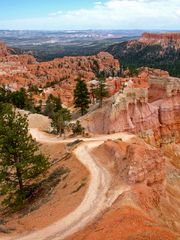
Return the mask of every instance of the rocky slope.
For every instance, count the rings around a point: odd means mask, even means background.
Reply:
[[[163,149],[155,148],[144,143],[144,141],[134,137],[128,144],[119,140],[113,141],[109,140],[100,146],[93,152],[99,161],[104,164],[113,175],[114,182],[112,186],[116,189],[123,185],[129,186],[129,189],[118,199],[110,210],[103,215],[97,222],[71,237],[68,239],[85,239],[87,240],[92,239],[120,239],[124,240],[135,239],[139,240],[140,239],[179,239],[180,229],[180,202],[179,198],[180,194],[179,179],[180,169],[175,167],[170,163],[171,158],[167,157]]]
[[[107,50],[110,53],[116,58],[120,60],[124,67],[140,67],[145,66],[167,70],[171,75],[175,76],[180,77],[180,32],[176,33],[167,33],[161,34],[145,33],[137,40],[133,40],[110,46]]]
[[[15,54],[16,53],[15,50],[14,50],[10,48],[4,43],[0,42],[0,57],[4,57],[10,55],[11,54]]]
[[[31,55],[24,54],[18,55],[9,55],[0,57],[0,84],[8,86],[12,90],[16,90],[22,87],[28,87],[29,83],[35,85],[43,90],[42,94],[36,97],[38,99],[45,100],[50,93],[60,96],[62,102],[67,106],[71,106],[73,102],[73,93],[76,83],[77,78],[81,78],[88,82],[94,79],[98,73],[103,72],[107,76],[114,76],[117,82],[117,77],[120,72],[120,65],[118,61],[113,58],[111,54],[104,52],[102,52],[94,56],[90,56],[86,57],[82,56],[76,57],[67,57],[55,59],[51,61],[47,62],[38,63],[35,58]]]
[[[135,184],[142,183],[147,186],[152,186],[158,183],[163,184],[165,177],[165,159],[161,151],[158,149],[145,145],[144,142],[137,139],[132,139],[130,143],[125,143],[120,140],[114,141],[110,140],[106,141],[97,149],[96,149],[94,153],[101,158],[101,154],[106,159],[106,163],[108,166],[107,162],[111,162],[113,166],[111,170],[116,174],[120,176],[125,182],[131,186]]]
[[[45,94],[53,93],[54,95],[59,95],[63,103],[67,106],[71,106],[73,102],[73,94],[76,83],[77,78],[83,78],[87,83],[95,78],[96,74],[103,71],[106,76],[115,76],[119,75],[120,67],[118,60],[115,60],[109,53],[101,52],[95,56],[83,57],[85,56],[75,57],[67,57],[56,59],[52,61],[38,64],[34,65],[28,65],[28,69],[30,73],[34,75],[37,83],[40,87],[45,88]]]
[[[109,100],[105,102],[103,108],[82,118],[82,124],[89,132],[100,133],[110,133],[122,131],[127,131],[140,134],[149,141],[153,140],[158,144],[167,143],[176,141],[179,142],[180,138],[180,79],[176,78],[170,77],[167,72],[145,68],[141,72],[138,77],[132,78],[127,78],[126,86],[123,91],[120,91]]]

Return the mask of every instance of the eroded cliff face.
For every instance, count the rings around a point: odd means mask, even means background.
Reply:
[[[122,93],[121,91],[115,95],[109,100],[104,103],[104,107],[82,118],[82,124],[89,132],[100,133],[111,133],[125,131],[131,132],[139,134],[147,140],[159,145],[164,143],[179,142],[180,140],[180,79],[171,77],[165,72],[145,68],[143,71],[148,72],[147,85],[139,86],[134,86],[134,79],[130,78],[127,82],[127,86]],[[132,84],[128,85],[129,81]]]
[[[144,33],[139,40],[140,43],[151,45],[160,45],[165,48],[169,46],[174,47],[177,49],[180,48],[180,33],[163,33],[159,34],[151,33]]]
[[[114,169],[117,174],[129,185],[140,184],[140,183],[150,187],[158,183],[164,185],[165,175],[165,158],[160,150],[152,147],[146,146],[143,141],[139,141],[139,142],[134,139],[132,143],[126,143],[119,140],[115,141],[108,140],[103,143],[96,151],[101,151],[103,157],[105,157],[114,164]]]
[[[137,137],[135,137],[128,142],[124,142],[120,140],[113,141],[111,140],[106,141],[95,150],[94,152],[103,165],[104,164],[113,175],[113,183],[116,187],[120,182],[121,186],[125,184],[129,190],[120,197],[119,201],[118,208],[122,209],[122,205],[126,208],[133,207],[140,209],[159,224],[160,227],[162,223],[167,229],[180,233],[180,197],[180,182],[179,178],[180,170],[179,166],[172,160],[173,156],[180,157],[178,145],[174,146],[166,145],[166,148],[157,148],[144,142],[145,141]]]

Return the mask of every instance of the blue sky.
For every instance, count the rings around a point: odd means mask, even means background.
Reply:
[[[1,8],[0,20],[4,20],[22,18],[42,17],[46,17],[49,13],[59,11],[77,10],[81,8],[92,8],[94,4],[94,0],[1,0],[0,8]]]
[[[101,1],[91,0],[1,0],[0,29],[41,29],[48,30],[81,29],[159,29],[180,30],[180,0],[105,0]]]

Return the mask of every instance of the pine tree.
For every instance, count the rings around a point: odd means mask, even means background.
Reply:
[[[50,117],[51,118],[52,118],[54,113],[59,112],[57,111],[61,110],[62,106],[61,105],[61,101],[59,97],[53,96],[51,93],[48,97],[47,102],[46,100],[45,115],[46,115]]]
[[[17,107],[18,108],[27,110],[32,111],[34,111],[34,103],[30,95],[29,96],[24,88],[22,88],[19,90],[11,93],[10,98],[10,103],[11,103]]]
[[[7,89],[3,86],[4,87],[0,87],[0,102],[4,103],[2,102],[6,103],[4,102],[10,102],[11,91]]]
[[[28,125],[27,116],[23,116],[18,113],[11,105],[7,104],[0,104],[0,190],[1,194],[5,194],[6,196],[4,203],[7,205],[12,204],[22,204],[26,197],[27,190],[30,185],[30,181],[47,171],[49,164],[47,158],[42,155],[37,153],[38,149],[38,145],[28,132]]]
[[[60,137],[64,132],[68,122],[71,120],[71,115],[68,109],[64,108],[61,108],[58,112],[54,113],[52,118],[52,122],[51,124],[53,128],[55,133],[60,134]]]
[[[77,120],[76,123],[72,124],[72,128],[71,126],[74,135],[80,135],[84,134],[84,132],[85,128],[82,127],[79,120]]]
[[[0,102],[9,103],[11,103],[18,108],[28,110],[34,112],[35,110],[34,103],[31,94],[28,94],[24,88],[21,88],[21,89],[14,92],[12,92],[4,87],[5,88],[1,87],[0,90]]]
[[[99,107],[102,107],[103,99],[103,98],[108,96],[108,93],[106,88],[105,79],[103,77],[99,77],[98,80],[98,85],[96,89],[93,91],[95,91],[95,95],[96,97],[99,101]]]
[[[79,79],[77,81],[76,87],[74,91],[74,100],[75,108],[80,108],[81,114],[82,115],[86,114],[89,107],[90,101],[89,94],[86,83],[83,80]]]

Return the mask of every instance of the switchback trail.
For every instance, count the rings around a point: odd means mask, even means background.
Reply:
[[[83,200],[79,206],[72,212],[68,215],[58,221],[47,227],[38,231],[32,232],[27,235],[7,238],[3,238],[6,240],[62,240],[81,229],[91,222],[101,213],[106,209],[111,206],[118,196],[128,189],[126,187],[122,187],[116,191],[110,191],[111,181],[111,177],[107,170],[94,160],[91,153],[91,149],[97,147],[101,144],[106,140],[110,139],[114,140],[120,138],[124,141],[130,140],[134,136],[126,133],[117,133],[110,135],[101,135],[94,138],[80,138],[78,139],[85,141],[81,144],[73,151],[79,161],[89,170],[91,178],[89,186],[86,194]],[[65,143],[72,142],[74,139],[60,140],[59,138],[50,136],[41,132],[37,129],[30,129],[32,136],[39,142],[44,142],[48,143],[53,142],[57,143],[60,142]]]

